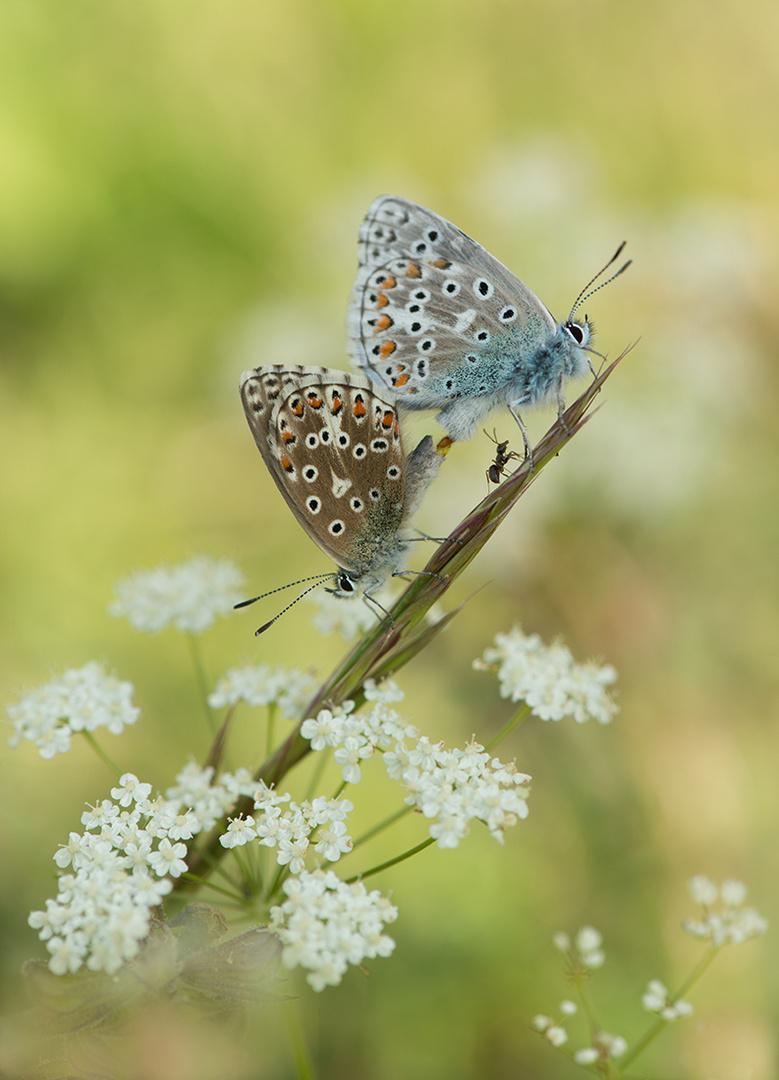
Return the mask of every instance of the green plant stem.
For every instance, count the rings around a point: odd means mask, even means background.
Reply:
[[[121,769],[117,766],[97,742],[92,733],[82,729],[81,734],[99,758],[117,777],[121,777],[122,773]]]
[[[289,1032],[295,1061],[299,1077],[303,1080],[315,1080],[316,1076],[309,1052],[305,1042],[299,1015],[297,1002],[290,1002],[286,1009]]]
[[[398,820],[411,812],[414,808],[408,804],[360,836],[353,844],[353,850],[393,824]]]
[[[499,733],[486,744],[486,749],[491,751],[496,747],[517,727],[521,724],[530,712],[530,708],[525,702],[522,705]]]
[[[277,705],[274,701],[268,707],[267,731],[266,744],[266,755],[270,756],[273,748],[275,737],[275,722],[277,710]]]
[[[668,1027],[668,1021],[659,1018],[642,1037],[620,1061],[623,1071],[629,1066],[658,1035],[662,1031]],[[704,955],[702,959],[672,998],[673,1002],[681,999],[700,979],[711,964],[720,950],[711,946]]]
[[[327,755],[320,751],[318,757],[317,763],[306,791],[305,798],[310,801],[319,787],[320,782],[328,761]]]
[[[241,895],[240,891],[230,890],[222,887],[207,879],[197,878],[186,872],[182,875],[195,884],[205,887],[235,902],[243,905],[246,898]]]
[[[205,714],[209,733],[213,736],[215,732],[215,722],[213,713],[208,703],[208,683],[198,637],[192,633],[187,633],[186,636],[188,640],[198,688],[198,692]]]
[[[380,872],[407,859],[430,846],[435,842],[435,838],[429,837],[421,843],[401,854],[385,862],[349,878],[344,883],[349,884],[363,880]]]

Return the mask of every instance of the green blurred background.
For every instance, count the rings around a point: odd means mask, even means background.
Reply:
[[[421,202],[459,224],[528,282],[558,316],[623,238],[636,264],[587,306],[609,355],[641,339],[608,385],[596,417],[531,491],[446,601],[471,597],[465,614],[404,673],[405,710],[434,739],[490,738],[510,714],[491,678],[469,667],[495,633],[516,623],[618,667],[621,714],[611,728],[528,722],[502,751],[535,777],[529,815],[500,848],[478,829],[456,853],[432,850],[374,881],[400,905],[395,956],[300,1004],[318,1076],[348,1078],[563,1077],[577,1073],[527,1028],[530,1017],[568,996],[550,935],[591,923],[603,931],[609,960],[596,985],[603,1027],[634,1041],[646,1025],[639,996],[652,976],[676,984],[701,951],[678,931],[691,874],[743,878],[758,909],[777,923],[778,575],[777,452],[778,6],[765,0],[443,2],[181,0],[5,0],[0,9],[0,496],[2,500],[1,695],[8,703],[63,669],[98,658],[135,684],[143,721],[107,749],[143,778],[165,787],[190,753],[202,756],[207,743],[182,639],[172,631],[146,638],[105,613],[114,581],[135,569],[177,562],[201,551],[235,559],[247,573],[247,595],[329,568],[275,493],[247,429],[236,389],[241,370],[272,361],[346,366],[343,322],[361,218],[375,195],[392,192]],[[111,777],[84,747],[46,763],[28,746],[1,750],[3,1002],[18,1004],[22,960],[44,954],[25,917],[55,891],[51,854],[78,824],[83,803],[105,796]],[[694,999],[697,1016],[668,1032],[639,1075],[761,1080],[776,1075],[777,945],[774,935],[722,956]],[[329,671],[346,646],[313,632],[304,603],[259,641],[251,633],[275,608],[235,615],[204,638],[211,676],[242,663],[272,662]],[[493,445],[482,435],[451,452],[417,522],[438,535],[483,497]],[[253,1078],[295,1076],[284,1022],[275,1008],[259,1010],[247,1035],[251,1056],[228,1075]],[[247,712],[242,733],[248,765],[260,760],[260,738]],[[367,860],[422,838],[415,821]],[[384,812],[366,783],[356,794],[368,822]],[[495,414],[489,426],[520,448],[509,414]],[[409,423],[411,437],[437,427],[423,414]],[[536,437],[553,416],[532,417]]]

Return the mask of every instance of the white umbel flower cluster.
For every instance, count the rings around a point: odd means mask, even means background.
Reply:
[[[68,670],[61,676],[25,696],[19,703],[8,706],[8,713],[16,731],[10,742],[14,746],[24,739],[35,743],[42,758],[49,758],[69,750],[73,733],[84,731],[91,732],[103,726],[113,734],[120,734],[126,725],[133,724],[140,715],[140,710],[131,703],[133,686],[107,674],[100,664],[94,661],[81,668]]]
[[[566,932],[557,932],[553,937],[554,947],[568,955],[572,963],[594,971],[605,963],[605,954],[602,948],[603,939],[601,933],[593,927],[586,926],[579,929],[573,941]]]
[[[608,724],[619,709],[606,689],[616,681],[616,670],[610,665],[601,666],[592,662],[582,665],[575,662],[568,648],[560,641],[547,647],[537,634],[525,635],[517,625],[510,632],[496,634],[493,646],[487,648],[481,660],[474,661],[475,669],[494,671],[499,679],[501,696],[514,701],[524,701],[534,715],[543,720],[559,720],[569,716],[580,724],[591,718],[602,724]]]
[[[140,571],[114,584],[116,599],[109,607],[109,613],[115,616],[127,617],[134,629],[141,632],[156,633],[171,625],[180,631],[195,634],[201,633],[213,625],[217,618],[229,614],[241,597],[239,590],[243,584],[244,574],[229,560],[217,560],[205,555],[199,555],[187,562],[171,567],[164,566],[148,571]]]
[[[398,913],[396,908],[376,890],[368,891],[362,883],[346,884],[332,871],[319,870],[312,873],[305,872],[286,881],[283,886],[288,899],[271,909],[271,925],[283,943],[282,962],[289,970],[299,966],[308,971],[306,980],[316,992],[340,982],[349,964],[357,965],[368,959],[390,956],[396,943],[383,932],[384,924],[394,922]]]
[[[674,1000],[665,986],[661,981],[656,979],[650,981],[642,998],[642,1004],[647,1011],[655,1014],[665,1021],[669,1023],[680,1018],[689,1016],[694,1012],[691,1004],[681,999]]]
[[[282,667],[273,668],[267,665],[231,669],[221,680],[207,700],[211,708],[231,707],[242,701],[251,706],[269,706],[277,703],[282,714],[289,719],[297,717],[310,701],[318,684],[312,674]]]
[[[300,734],[311,741],[313,750],[334,749],[334,759],[342,768],[343,780],[356,784],[361,778],[361,764],[380,749],[388,775],[405,789],[405,803],[416,807],[431,821],[429,832],[442,848],[454,848],[469,832],[469,821],[476,819],[485,823],[496,840],[502,842],[504,830],[526,816],[530,777],[490,756],[479,743],[474,742],[464,748],[445,749],[442,743],[432,744],[384,702],[397,699],[395,686],[389,685],[381,701],[381,690],[371,686],[372,699],[378,702],[370,712],[355,714],[351,701],[336,709],[325,709],[303,723]]]
[[[767,933],[768,921],[753,908],[743,906],[747,893],[747,887],[739,881],[729,880],[718,886],[704,875],[696,875],[688,884],[691,895],[704,909],[703,919],[686,919],[682,925],[684,931],[694,937],[708,941],[716,948],[729,944],[740,944],[752,938]],[[720,899],[720,909],[715,911],[710,908]]]
[[[276,860],[281,866],[288,866],[292,874],[302,874],[305,869],[305,861],[314,831],[318,829],[318,839],[312,849],[325,860],[333,862],[352,849],[353,843],[345,822],[354,805],[347,799],[328,799],[323,796],[298,804],[292,801],[289,794],[279,794],[263,786],[254,793],[256,814],[245,817],[232,819],[226,832],[219,839],[224,848],[234,848],[255,841],[264,846],[277,849]],[[283,803],[289,803],[288,809],[282,810]]]
[[[177,785],[161,797],[151,800],[151,785],[142,783],[133,774],[125,774],[108,798],[82,814],[83,834],[72,832],[53,858],[60,870],[70,870],[59,878],[57,899],[47,900],[45,910],[32,912],[28,920],[50,952],[49,969],[56,974],[72,973],[83,967],[112,974],[137,954],[149,931],[151,912],[173,888],[172,880],[187,870],[185,841],[213,825],[240,796],[252,793],[257,786],[248,772],[222,775],[217,784],[210,784],[214,770],[187,766],[179,775]]]

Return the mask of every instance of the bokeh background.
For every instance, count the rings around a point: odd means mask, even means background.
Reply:
[[[625,238],[635,266],[587,304],[605,354],[638,343],[609,383],[595,419],[549,468],[446,600],[470,598],[465,614],[403,674],[405,709],[430,736],[461,745],[473,733],[487,740],[510,715],[493,679],[470,668],[495,633],[516,623],[618,667],[621,714],[611,728],[528,722],[502,751],[535,777],[529,816],[500,848],[478,829],[455,853],[433,849],[374,880],[400,907],[396,955],[316,997],[292,981],[319,1077],[564,1077],[577,1072],[529,1030],[529,1020],[569,995],[550,935],[591,923],[604,933],[608,962],[595,984],[603,1028],[634,1041],[646,1026],[639,995],[653,976],[677,985],[701,951],[678,927],[692,909],[684,884],[693,873],[745,879],[758,910],[777,920],[779,537],[777,452],[778,7],[768,0],[476,1],[138,0],[6,0],[0,8],[0,495],[2,499],[0,695],[6,704],[59,671],[99,658],[135,685],[143,721],[107,749],[127,767],[163,788],[191,753],[202,758],[207,742],[183,639],[172,631],[144,638],[107,613],[113,582],[135,569],[175,563],[202,551],[236,560],[247,573],[247,595],[329,568],[277,496],[248,432],[237,395],[238,373],[256,364],[286,361],[347,367],[343,323],[360,220],[375,195],[393,192],[429,205],[486,245],[563,317],[582,285]],[[84,746],[46,763],[28,746],[0,750],[2,997],[6,1010],[19,1005],[22,960],[44,953],[25,917],[55,891],[51,854],[112,780]],[[696,1017],[673,1028],[643,1062],[641,1075],[760,1080],[776,1075],[777,943],[772,935],[722,956],[693,998]],[[273,609],[237,614],[208,633],[203,644],[212,677],[240,663],[269,662],[329,671],[347,646],[310,628],[311,608],[302,603],[260,641],[251,632]],[[453,450],[417,522],[438,535],[484,496],[492,445],[484,435]],[[228,1075],[248,1079],[296,1076],[283,1009],[258,1009]],[[241,736],[245,763],[261,759],[260,720],[247,712]],[[365,821],[387,813],[388,788],[362,786]],[[374,849],[368,862],[423,837],[414,822]],[[495,414],[489,426],[520,448],[509,414]],[[411,419],[410,437],[437,428],[425,414]],[[536,437],[553,416],[532,417]]]

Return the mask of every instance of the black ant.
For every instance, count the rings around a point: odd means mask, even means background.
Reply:
[[[509,461],[520,458],[520,455],[512,451],[507,452],[509,440],[498,442],[495,431],[491,437],[487,431],[483,432],[495,443],[496,447],[495,459],[490,465],[485,475],[486,475],[489,483],[498,484]]]

